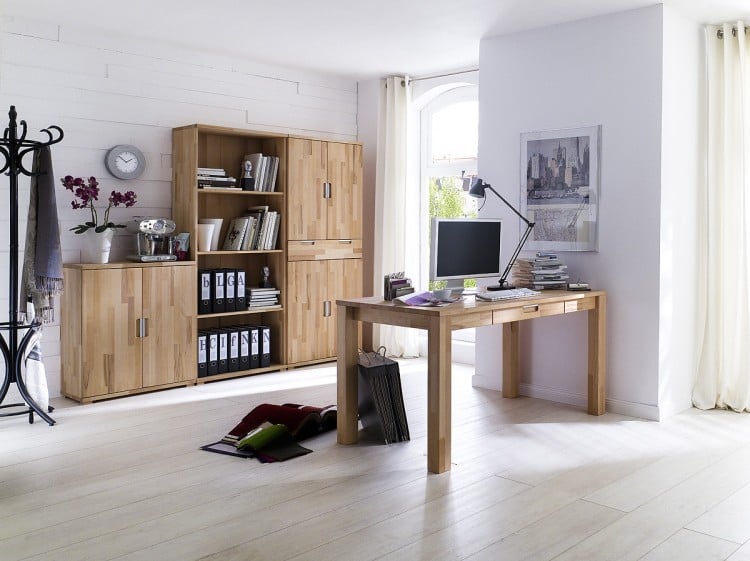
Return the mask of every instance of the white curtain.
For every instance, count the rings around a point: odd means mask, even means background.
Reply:
[[[380,113],[378,138],[376,176],[374,262],[374,286],[376,295],[382,293],[384,274],[401,271],[413,277],[419,274],[418,248],[419,237],[412,235],[413,224],[419,222],[419,209],[408,203],[407,160],[407,149],[408,115],[410,100],[409,77],[389,77],[381,87]],[[374,347],[385,346],[390,356],[409,357],[418,356],[417,330],[412,329],[381,325],[375,325],[373,329]]]
[[[708,156],[704,222],[701,226],[703,242],[700,279],[702,288],[699,309],[704,320],[698,340],[700,354],[693,403],[698,408],[728,408],[738,411],[750,410],[750,99],[750,52],[743,22],[707,27],[708,136],[707,140]]]

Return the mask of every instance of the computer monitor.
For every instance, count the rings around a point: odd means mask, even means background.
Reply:
[[[463,280],[468,278],[501,277],[501,219],[455,218],[432,218],[431,224],[430,269],[429,275],[431,281],[447,281],[447,287],[456,291],[464,286]]]

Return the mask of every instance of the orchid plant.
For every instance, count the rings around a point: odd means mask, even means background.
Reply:
[[[108,204],[103,214],[103,222],[99,224],[99,217],[94,202],[98,200],[99,194],[99,184],[95,177],[91,176],[86,180],[80,177],[73,177],[68,175],[60,179],[64,187],[73,193],[75,198],[71,203],[72,209],[89,209],[91,214],[91,220],[69,229],[76,234],[82,234],[92,228],[97,233],[101,233],[108,229],[124,228],[125,225],[110,222],[109,217],[111,208],[119,206],[132,207],[137,201],[136,194],[132,191],[122,192],[112,191],[108,199]]]

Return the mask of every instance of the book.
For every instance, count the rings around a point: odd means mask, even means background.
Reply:
[[[245,213],[245,217],[251,217],[255,219],[253,237],[248,244],[248,250],[258,250],[258,242],[264,218],[269,209],[268,205],[258,205],[256,206],[248,207]]]
[[[237,217],[232,220],[228,228],[223,246],[223,250],[228,250],[239,251],[242,246],[242,242],[248,225],[248,221],[247,217]]]
[[[273,192],[276,190],[276,182],[278,171],[279,163],[280,159],[276,156],[272,157],[272,161],[270,175],[269,186],[268,191]]]
[[[252,249],[252,241],[255,235],[255,231],[257,223],[256,218],[252,216],[248,216],[248,226],[240,249],[244,251]]]

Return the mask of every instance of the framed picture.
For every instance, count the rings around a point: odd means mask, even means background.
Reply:
[[[597,251],[600,145],[601,125],[588,127],[525,133],[521,134],[521,213],[530,221],[536,224],[525,246],[525,249],[554,251]]]

